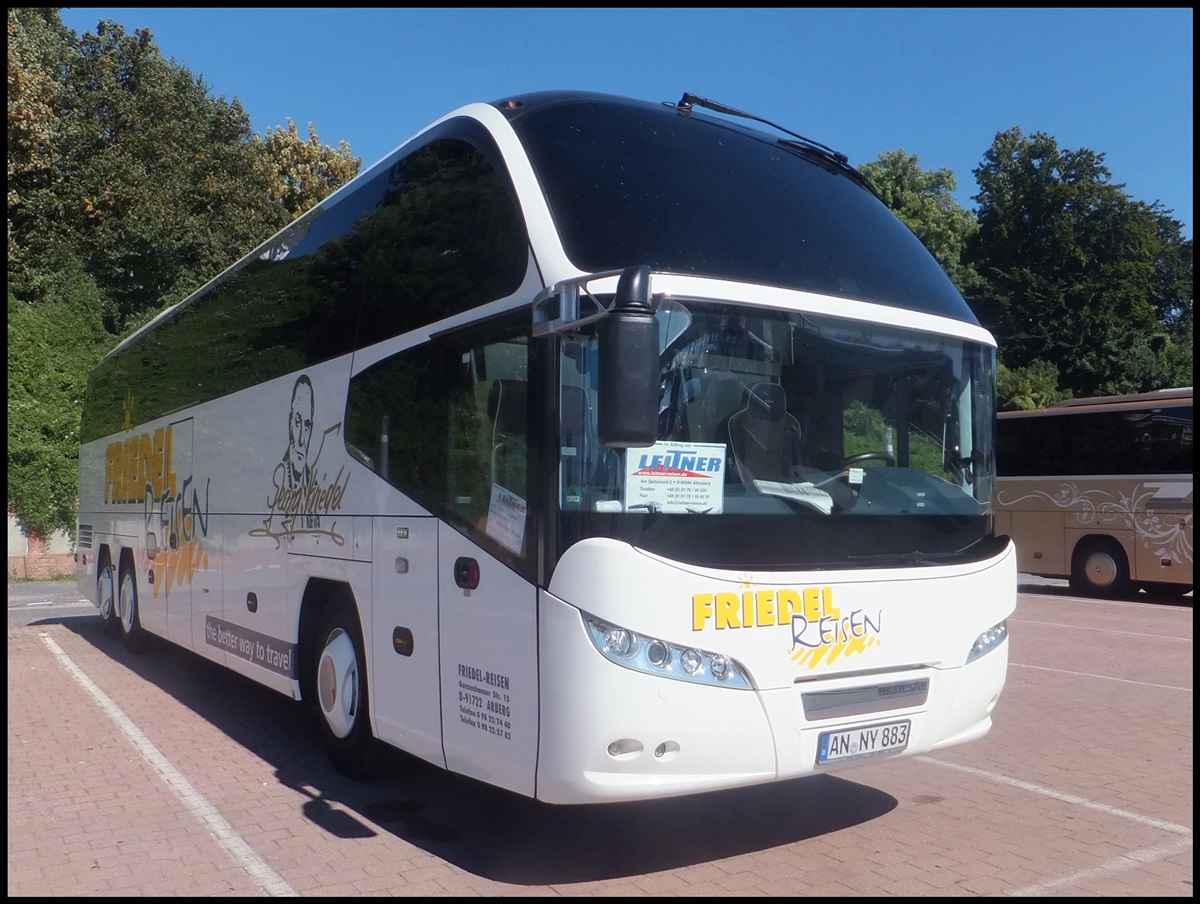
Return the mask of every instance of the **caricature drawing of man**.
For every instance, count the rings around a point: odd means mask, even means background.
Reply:
[[[312,470],[308,462],[309,448],[313,431],[314,403],[313,387],[307,375],[301,375],[296,381],[293,388],[288,424],[289,444],[283,459],[285,470],[285,484],[288,489],[299,489],[306,488],[312,483]]]
[[[302,374],[295,382],[292,393],[288,422],[288,448],[281,462],[284,488],[295,493],[287,498],[293,501],[288,519],[284,522],[286,527],[312,529],[320,527],[320,515],[302,510],[309,491],[316,484],[315,467],[309,460],[315,409],[314,392],[310,377]]]

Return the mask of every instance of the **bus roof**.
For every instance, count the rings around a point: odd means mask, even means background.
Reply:
[[[1105,408],[1111,410],[1145,407],[1161,404],[1190,403],[1193,395],[1192,386],[1163,389],[1138,393],[1076,398],[1062,400],[1042,409],[998,412],[998,417],[1003,418],[1069,413]]]

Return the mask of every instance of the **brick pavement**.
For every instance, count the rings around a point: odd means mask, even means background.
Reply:
[[[1134,610],[1025,595],[1012,626],[1012,668],[993,732],[982,741],[930,755],[779,785],[653,803],[552,809],[399,757],[383,778],[352,783],[329,770],[301,706],[165,644],[138,658],[99,633],[95,617],[9,630],[9,896],[199,895],[658,896],[730,895],[1192,895],[1191,608]],[[59,659],[43,634],[84,674],[229,830],[225,838],[214,832]],[[251,859],[239,859],[232,839],[245,844]]]

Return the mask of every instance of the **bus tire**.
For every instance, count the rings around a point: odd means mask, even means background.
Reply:
[[[351,778],[366,778],[374,770],[379,747],[371,732],[365,656],[361,630],[353,598],[348,588],[342,587],[334,591],[324,607],[318,622],[316,649],[313,659],[313,682],[318,723],[323,741],[331,761],[339,772]]]
[[[130,557],[124,556],[119,571],[119,582],[116,600],[116,617],[119,633],[128,648],[133,652],[141,652],[145,646],[146,633],[140,623],[140,617],[136,571]]]
[[[1192,585],[1163,582],[1145,582],[1141,585],[1146,594],[1157,599],[1174,599],[1182,597],[1193,590]]]
[[[1078,594],[1102,598],[1112,598],[1128,594],[1131,590],[1128,560],[1122,547],[1115,539],[1108,537],[1090,537],[1080,542],[1073,555],[1070,588]]]
[[[103,632],[106,636],[114,638],[120,635],[120,627],[117,615],[117,604],[116,600],[117,580],[110,554],[106,550],[101,553],[97,566],[96,590],[99,613]]]

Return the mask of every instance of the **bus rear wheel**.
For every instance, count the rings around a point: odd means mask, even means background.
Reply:
[[[1112,598],[1126,594],[1131,590],[1128,561],[1121,545],[1114,539],[1107,537],[1093,537],[1084,540],[1076,548],[1073,558],[1070,586],[1076,593],[1101,598]]]
[[[103,552],[99,561],[97,571],[97,599],[102,629],[105,635],[109,637],[117,637],[121,631],[117,615],[116,590],[116,579],[115,570],[108,552]]]
[[[317,648],[312,663],[316,709],[321,735],[331,761],[338,771],[351,778],[364,778],[371,774],[376,763],[378,746],[371,732],[365,655],[361,631],[353,599],[348,589],[343,588],[334,592],[323,609],[317,629]]]
[[[119,633],[128,648],[133,652],[140,652],[144,649],[146,634],[140,623],[140,617],[136,571],[130,558],[123,557],[119,575],[119,585],[116,600],[116,617]]]

